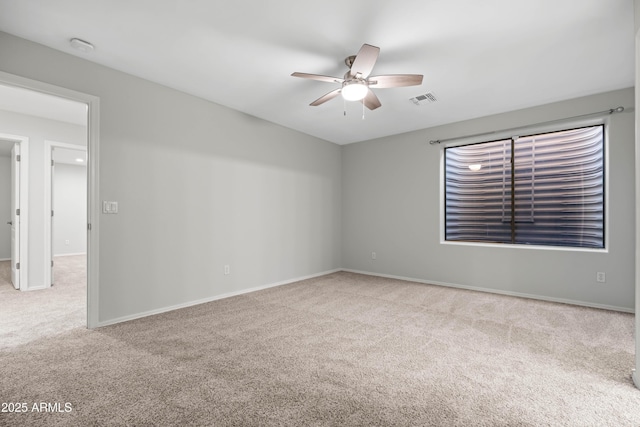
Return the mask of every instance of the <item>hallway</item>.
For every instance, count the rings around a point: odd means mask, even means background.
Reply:
[[[10,261],[0,261],[0,350],[17,346],[47,336],[54,336],[79,327],[86,327],[86,255],[77,255],[75,256],[62,256],[54,258],[54,286],[44,290],[21,292],[14,289],[10,281]]]

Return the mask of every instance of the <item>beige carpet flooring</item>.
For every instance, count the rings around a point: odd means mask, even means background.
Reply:
[[[629,374],[633,366],[633,315],[601,310],[425,285],[342,272],[94,330],[78,329],[0,350],[0,394],[3,402],[26,402],[28,413],[0,413],[0,425],[95,426],[558,426],[640,426],[640,392],[633,385]],[[32,404],[49,403],[54,412],[34,412]]]
[[[86,327],[86,255],[62,256],[54,258],[54,287],[42,290],[23,292],[13,289],[10,278],[10,261],[0,261],[0,349],[4,349],[17,346],[40,338],[53,336],[66,333],[79,327]]]

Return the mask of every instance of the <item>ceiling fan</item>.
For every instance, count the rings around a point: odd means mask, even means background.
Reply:
[[[310,106],[318,106],[340,95],[347,101],[361,101],[368,109],[373,110],[381,106],[380,100],[370,88],[387,88],[420,85],[423,79],[423,75],[413,74],[401,74],[370,76],[379,54],[380,48],[364,43],[357,54],[345,58],[345,64],[350,68],[342,78],[313,74],[294,72],[291,76],[333,83],[338,83],[342,86],[326,94],[311,103]]]

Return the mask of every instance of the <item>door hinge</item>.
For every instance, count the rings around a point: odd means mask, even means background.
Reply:
[[[51,161],[51,166],[53,167],[55,163],[53,159]]]
[[[54,214],[54,210],[51,210],[51,215],[53,218]]]
[[[19,216],[20,214],[20,209],[18,209],[20,208],[16,209],[16,215]]]
[[[16,157],[16,161],[19,162],[21,161],[21,155],[17,155]]]
[[[52,259],[51,261],[51,267],[55,266],[54,265],[54,261]]]
[[[90,232],[92,228],[91,223],[89,223],[87,224],[87,228]]]
[[[16,269],[20,269],[20,262],[19,262],[17,263],[16,264]]]

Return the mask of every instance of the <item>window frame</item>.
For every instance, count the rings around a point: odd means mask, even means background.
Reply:
[[[533,250],[605,253],[609,253],[609,192],[609,116],[594,119],[575,121],[563,121],[558,124],[534,127],[524,127],[520,130],[498,131],[471,137],[460,137],[440,147],[439,172],[440,211],[439,232],[441,245],[480,247]],[[488,242],[446,240],[446,182],[445,149],[450,148],[485,143],[513,138],[523,138],[541,134],[565,131],[600,125],[603,129],[603,189],[604,193],[603,198],[603,248],[543,245],[535,245],[512,243]]]

